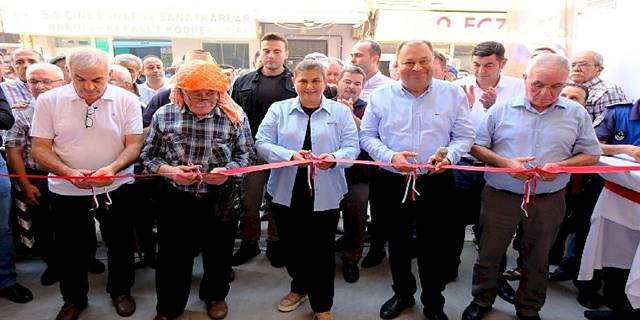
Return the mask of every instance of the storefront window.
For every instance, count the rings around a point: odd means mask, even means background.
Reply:
[[[210,52],[218,64],[226,64],[234,66],[236,68],[248,69],[250,67],[249,54],[249,47],[248,43],[203,43],[203,50]]]
[[[154,55],[160,57],[165,67],[171,66],[173,58],[172,57],[172,44],[171,40],[148,40],[120,39],[122,40],[113,39],[114,55],[125,53],[130,53],[139,57],[142,58],[148,55]]]

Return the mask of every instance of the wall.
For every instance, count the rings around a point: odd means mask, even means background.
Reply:
[[[344,60],[349,59],[349,53],[351,48],[359,39],[352,39],[353,25],[332,25],[326,28],[311,30],[307,30],[306,33],[301,33],[300,30],[289,30],[278,26],[274,24],[262,24],[261,36],[267,33],[276,33],[284,36],[288,39],[303,39],[324,40],[328,40],[328,56],[337,57]]]

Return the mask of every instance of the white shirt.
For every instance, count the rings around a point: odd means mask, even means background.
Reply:
[[[47,139],[53,139],[53,150],[67,166],[77,169],[97,170],[110,164],[117,159],[125,147],[125,135],[142,134],[142,119],[140,105],[137,96],[119,87],[108,85],[102,97],[91,105],[95,108],[91,127],[86,128],[87,112],[89,107],[83,99],[78,96],[72,84],[70,84],[45,92],[38,97],[32,122],[31,136]],[[49,189],[54,193],[62,195],[80,196],[93,194],[91,189],[79,189],[65,179],[49,179]],[[111,191],[117,189],[120,185],[133,182],[133,177],[124,179],[116,179],[112,185],[94,190],[98,194]],[[133,165],[132,165],[117,174],[133,174]]]
[[[477,131],[481,124],[485,121],[488,114],[487,112],[490,108],[485,108],[480,101],[480,99],[485,92],[477,83],[475,76],[470,75],[470,76],[455,81],[454,83],[461,86],[466,85],[468,91],[470,86],[474,86],[475,100],[471,110],[471,118],[474,129]],[[525,88],[523,79],[502,75],[501,76],[495,88],[497,96],[496,103],[502,100],[505,100],[515,96],[520,96],[525,94]]]
[[[383,74],[378,70],[376,74],[369,79],[365,81],[361,95],[361,99],[369,103],[369,98],[372,92],[379,87],[396,82],[394,80],[388,77]]]
[[[171,87],[169,80],[165,79],[164,80],[162,87],[157,90],[154,89],[150,87],[146,81],[143,83],[138,85],[139,90],[141,89],[145,91],[148,90],[152,92],[153,94],[152,96],[156,94],[159,91],[163,89],[170,89]]]

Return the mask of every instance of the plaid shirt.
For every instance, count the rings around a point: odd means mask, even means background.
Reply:
[[[631,103],[632,101],[627,98],[622,89],[618,86],[609,82],[604,81],[597,76],[592,79],[582,84],[587,87],[589,91],[589,95],[585,106],[593,121],[604,112],[606,108],[613,105]]]
[[[29,102],[34,98],[27,84],[18,79],[18,80],[7,81],[0,83],[0,87],[4,92],[8,102],[12,110],[16,104],[23,101]]]
[[[240,128],[235,127],[223,113],[217,107],[200,121],[188,108],[180,108],[171,104],[161,108],[154,114],[141,156],[144,165],[149,172],[157,173],[161,165],[175,166],[192,164],[201,166],[201,172],[208,172],[217,167],[234,168],[250,166],[255,161],[255,152],[252,136],[246,116]],[[173,180],[168,180],[174,187],[180,190],[193,193],[197,192],[204,193],[213,191],[213,186],[203,182],[198,189],[198,183],[186,186],[177,185]]]
[[[28,169],[37,170],[42,170],[40,166],[35,162],[31,154],[31,143],[30,132],[31,124],[34,112],[35,99],[32,99],[28,106],[24,108],[13,109],[13,114],[15,118],[15,122],[13,127],[10,130],[6,131],[5,140],[5,147],[15,147],[22,148],[22,155],[25,167]]]

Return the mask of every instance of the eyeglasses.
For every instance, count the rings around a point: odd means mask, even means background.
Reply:
[[[571,67],[572,69],[577,68],[582,69],[586,67],[596,66],[595,65],[595,64],[591,62],[578,62],[576,63],[571,63]]]
[[[97,107],[92,106],[88,106],[86,114],[85,123],[85,128],[89,128],[93,126],[95,118],[95,112],[97,108]]]
[[[36,87],[38,84],[42,84],[45,86],[49,86],[54,83],[60,81],[62,81],[62,79],[58,79],[54,80],[47,79],[41,80],[29,79],[28,81],[29,85]]]
[[[208,100],[217,99],[218,97],[218,92],[209,90],[205,90],[193,91],[182,90],[183,93],[191,100]]]

